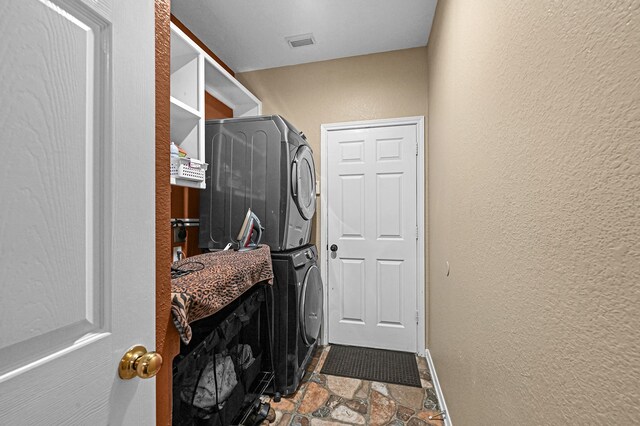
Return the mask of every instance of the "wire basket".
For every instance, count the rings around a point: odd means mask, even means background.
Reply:
[[[181,178],[182,179],[201,182],[205,180],[206,171],[208,167],[207,163],[184,157],[171,157],[171,166],[170,173],[171,177]]]

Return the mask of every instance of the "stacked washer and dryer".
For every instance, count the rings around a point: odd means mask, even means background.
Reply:
[[[279,115],[206,121],[205,159],[209,166],[206,178],[206,188],[201,194],[199,243],[201,248],[212,250],[222,249],[235,238],[249,208],[258,216],[264,229],[261,242],[270,246],[274,273],[274,338],[273,357],[275,373],[275,391],[285,395],[292,393],[296,390],[316,346],[322,320],[323,302],[322,283],[317,264],[317,248],[310,243],[312,219],[315,213],[315,171],[312,151],[304,135]]]

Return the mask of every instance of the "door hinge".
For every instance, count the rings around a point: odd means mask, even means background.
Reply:
[[[415,236],[416,240],[418,240],[419,234],[418,227],[416,224],[415,231]]]
[[[418,156],[419,146],[418,148],[418,144],[416,141],[416,148],[415,155]]]
[[[416,324],[419,324],[419,313],[420,312],[416,311],[415,316]]]

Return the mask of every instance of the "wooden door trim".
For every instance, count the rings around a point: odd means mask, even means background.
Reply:
[[[172,389],[172,360],[179,352],[179,337],[171,319],[171,293],[170,270],[171,248],[170,207],[170,171],[168,166],[170,162],[170,42],[170,2],[166,0],[155,0],[155,99],[156,111],[155,134],[156,152],[155,182],[156,278],[155,292],[156,308],[156,350],[163,356],[164,364],[156,379],[156,425],[171,425]]]
[[[321,206],[320,217],[320,234],[321,238],[320,251],[320,267],[323,284],[324,305],[328,310],[328,261],[329,257],[328,244],[328,218],[327,179],[328,159],[327,144],[329,132],[352,129],[374,128],[407,125],[416,125],[417,155],[416,180],[416,216],[418,228],[418,238],[416,255],[417,303],[418,317],[416,353],[424,356],[426,351],[426,341],[427,320],[425,316],[427,300],[425,263],[426,257],[425,237],[426,233],[425,204],[425,161],[424,116],[346,122],[325,124],[321,124],[321,151],[320,202]],[[323,320],[322,344],[328,344],[328,321],[329,315],[325,312]]]

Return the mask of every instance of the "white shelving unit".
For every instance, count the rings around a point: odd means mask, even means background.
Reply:
[[[186,151],[188,157],[204,162],[204,133],[205,127],[204,110],[204,95],[205,91],[220,100],[232,109],[235,117],[261,115],[262,102],[237,81],[232,75],[213,59],[176,26],[171,22],[171,98],[170,129],[171,141]],[[205,182],[191,179],[185,179],[172,175],[171,184],[205,189]]]

